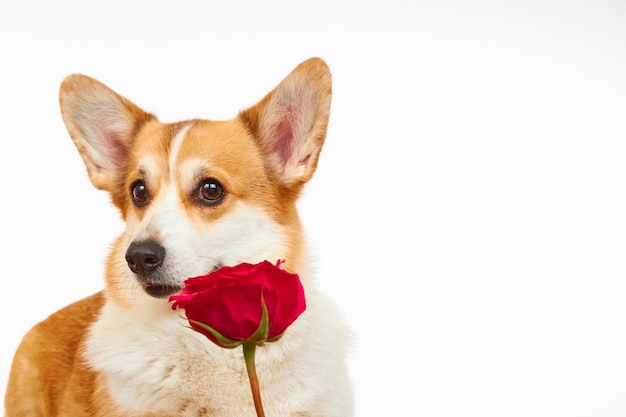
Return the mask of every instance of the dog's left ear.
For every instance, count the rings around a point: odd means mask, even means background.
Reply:
[[[84,162],[90,179],[95,187],[112,192],[118,188],[122,172],[126,165],[130,144],[140,127],[155,116],[145,112],[128,100],[96,80],[81,74],[73,74],[65,78],[60,88],[59,99],[62,116],[68,131]]]
[[[296,190],[311,178],[316,168],[320,152],[325,139],[331,104],[331,76],[329,68],[323,60],[318,58],[312,58],[298,65],[277,87],[254,106],[241,112],[239,116],[257,140],[265,154],[271,168],[280,181],[289,188]]]

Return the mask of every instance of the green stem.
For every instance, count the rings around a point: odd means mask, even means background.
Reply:
[[[258,379],[256,374],[255,359],[256,342],[245,342],[242,344],[244,357],[252,393],[257,417],[265,417],[262,404]]]

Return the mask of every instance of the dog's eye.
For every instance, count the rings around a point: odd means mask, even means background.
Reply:
[[[211,205],[219,203],[225,195],[225,191],[223,187],[220,182],[212,178],[207,178],[202,181],[199,188],[198,193],[198,198],[202,203]]]
[[[149,193],[147,188],[145,184],[142,180],[136,180],[131,186],[131,194],[133,202],[136,206],[141,207],[147,204],[149,197]]]

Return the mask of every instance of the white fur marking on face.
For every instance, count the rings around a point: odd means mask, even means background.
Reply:
[[[165,187],[162,193],[158,193],[164,196],[160,198],[151,205],[147,214],[139,224],[132,222],[127,222],[127,232],[131,237],[131,241],[137,239],[147,239],[150,231],[149,226],[155,216],[161,211],[166,211],[170,209],[174,209],[178,205],[177,200],[178,191],[176,182],[174,165],[187,132],[192,127],[191,123],[183,127],[172,140],[168,159],[169,177],[169,183],[162,185]],[[159,155],[153,154],[148,154],[139,160],[139,167],[145,172],[148,179],[159,172],[158,164],[155,161],[159,159]],[[131,233],[133,229],[136,233]]]
[[[170,185],[176,187],[175,174],[175,164],[181,147],[184,139],[188,131],[191,127],[193,123],[189,123],[180,130],[172,141],[170,149],[169,160]]]
[[[192,225],[186,215],[179,210],[172,209],[173,201],[165,201],[152,220],[150,226],[158,230],[169,257],[165,269],[171,280],[181,283],[186,278],[206,274],[219,265],[235,265],[242,262],[256,263],[266,259],[275,262],[286,250],[285,236],[282,227],[272,220],[267,214],[255,207],[238,202],[229,213],[217,222],[199,227]]]

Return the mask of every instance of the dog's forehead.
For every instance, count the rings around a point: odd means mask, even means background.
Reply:
[[[173,162],[180,163],[190,159],[199,159],[218,166],[231,165],[235,168],[242,165],[254,164],[260,160],[258,149],[247,131],[238,119],[227,121],[216,121],[200,120],[192,122],[184,128],[184,135],[177,138],[180,142]]]
[[[231,184],[232,187],[246,187],[250,181],[258,181],[264,174],[264,163],[262,153],[249,132],[237,118],[227,121],[195,120],[171,124],[155,123],[145,126],[132,150],[135,170],[140,171],[142,175],[157,176],[166,182],[176,182],[179,186],[184,188],[195,184],[200,178],[213,177],[225,181],[234,180],[238,184]]]
[[[170,171],[184,183],[188,183],[191,175],[197,177],[215,177],[225,180],[229,179],[246,182],[253,178],[258,178],[263,169],[263,160],[258,148],[245,128],[236,119],[229,121],[196,121],[185,127],[173,141],[170,151]]]

